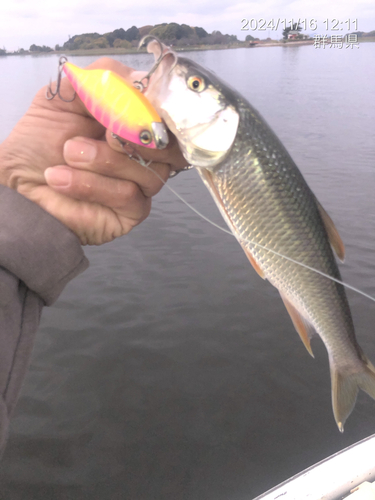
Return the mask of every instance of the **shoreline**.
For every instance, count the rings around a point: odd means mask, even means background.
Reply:
[[[26,51],[23,53],[11,53],[3,54],[3,56],[26,56],[30,55],[34,56],[45,55],[56,55],[79,56],[91,56],[89,55],[99,56],[118,55],[147,53],[146,48],[139,49],[135,47],[131,49],[119,48],[110,48],[86,49],[51,51],[30,52]],[[191,52],[198,51],[221,50],[229,50],[241,48],[250,49],[261,47],[282,46],[308,45],[313,44],[313,40],[306,40],[302,41],[291,42],[283,43],[285,42],[274,41],[267,43],[258,43],[252,47],[247,44],[235,45],[217,45],[195,46],[173,47],[171,48],[176,52]]]
[[[280,46],[284,47],[300,45],[312,45],[314,44],[314,40],[300,40],[302,41],[285,42],[287,43],[281,42],[276,42],[262,43],[258,44],[251,48],[271,47],[272,46]]]
[[[0,55],[0,57],[11,56],[24,56],[57,55],[80,56],[102,56],[121,55],[147,53],[146,48],[139,49],[135,47],[131,49],[119,48],[87,49],[66,50],[43,52],[45,51],[35,52],[24,51],[23,53],[12,52]],[[172,47],[175,52],[191,52],[198,51],[221,50],[229,50],[241,48],[251,49],[267,47],[274,47],[278,46],[283,47],[289,47],[307,45],[313,45],[315,40],[300,40],[287,42],[277,41],[273,41],[265,43],[260,42],[252,46],[248,44],[230,45],[217,45],[195,46]],[[368,43],[375,42],[375,37],[362,37],[358,39],[359,46],[362,43]]]

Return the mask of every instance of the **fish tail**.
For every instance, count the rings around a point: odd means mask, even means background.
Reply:
[[[333,411],[336,422],[340,432],[344,432],[344,424],[354,407],[359,389],[361,389],[375,400],[375,368],[369,360],[363,354],[362,359],[362,369],[354,373],[347,374],[344,370],[340,371],[336,366],[333,360],[330,360],[332,391],[332,399]]]

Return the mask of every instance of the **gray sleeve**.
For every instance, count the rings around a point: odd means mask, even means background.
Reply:
[[[15,406],[29,362],[35,334],[39,324],[42,307],[54,303],[68,282],[88,267],[88,263],[78,239],[69,229],[34,203],[10,189],[0,185],[0,457],[5,443],[10,416]]]

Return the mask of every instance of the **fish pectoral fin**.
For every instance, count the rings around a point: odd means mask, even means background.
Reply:
[[[247,248],[242,245],[241,246],[243,249],[250,262],[255,270],[262,279],[266,279],[265,273],[263,271],[251,253]]]
[[[258,274],[262,279],[266,279],[265,273],[263,271],[251,253],[239,239],[239,235],[237,230],[231,219],[225,206],[215,185],[212,174],[208,169],[204,168],[198,168],[198,172],[199,172],[206,186],[210,192],[216,203],[224,219],[234,235],[237,237],[240,244],[253,267]]]
[[[314,355],[311,348],[310,339],[314,331],[313,327],[306,321],[290,301],[280,292],[281,297],[288,312],[292,320],[293,324],[303,343],[310,355],[314,358]]]
[[[345,246],[333,221],[331,218],[316,198],[317,206],[327,233],[330,243],[340,261],[343,262],[345,257]]]

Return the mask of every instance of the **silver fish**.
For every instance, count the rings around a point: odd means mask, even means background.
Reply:
[[[191,60],[178,56],[163,45],[161,57],[160,42],[152,41],[148,44],[148,52],[154,52],[157,62],[149,82],[146,94],[177,139],[187,161],[197,169],[229,227],[238,240],[256,271],[278,289],[295,327],[311,356],[310,338],[315,331],[320,335],[328,351],[331,375],[333,413],[339,429],[342,433],[345,421],[353,409],[359,388],[375,399],[375,369],[363,352],[356,340],[353,322],[344,286],[282,257],[284,255],[341,281],[341,277],[332,250],[343,260],[345,252],[343,243],[332,221],[311,190],[286,149],[258,112],[237,92],[211,72]]]

